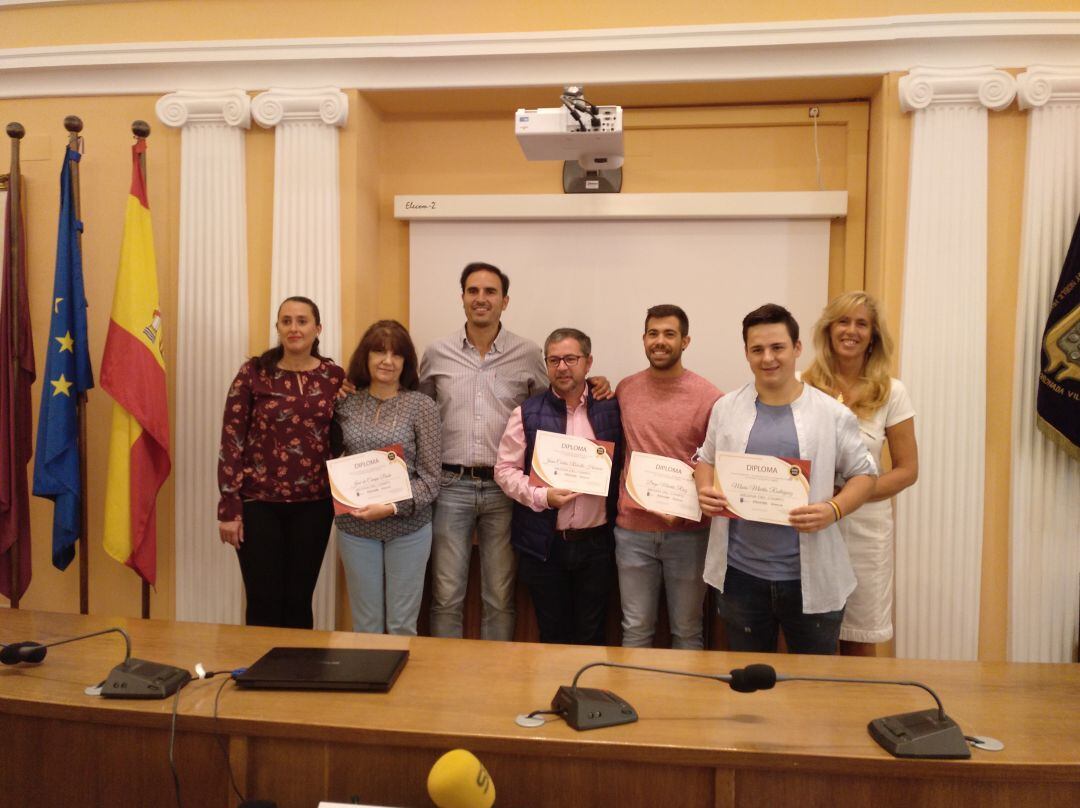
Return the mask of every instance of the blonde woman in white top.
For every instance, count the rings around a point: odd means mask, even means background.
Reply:
[[[863,439],[880,469],[883,445],[888,443],[892,469],[879,474],[870,501],[839,523],[857,579],[857,587],[848,599],[840,635],[840,652],[849,655],[875,655],[875,645],[892,639],[894,525],[891,498],[915,482],[919,471],[913,408],[906,390],[900,381],[889,376],[894,345],[873,297],[861,291],[844,293],[828,303],[814,329],[815,360],[802,377],[804,381],[831,395],[849,407],[858,418]]]

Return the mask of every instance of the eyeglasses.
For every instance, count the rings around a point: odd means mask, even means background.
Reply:
[[[565,363],[568,368],[576,366],[581,359],[585,358],[584,355],[571,355],[561,356],[547,356],[545,359],[547,366],[553,369],[557,368],[560,363]]]

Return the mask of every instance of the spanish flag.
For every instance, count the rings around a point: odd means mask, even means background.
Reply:
[[[115,399],[110,442],[105,509],[104,548],[109,555],[134,569],[151,586],[156,580],[156,495],[170,473],[168,412],[161,321],[151,220],[140,156],[146,151],[145,140],[140,138],[132,148],[133,164],[131,190],[127,202],[121,256],[101,370],[101,387]]]

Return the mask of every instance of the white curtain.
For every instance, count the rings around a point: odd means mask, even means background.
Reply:
[[[1070,240],[1080,212],[1080,68],[1032,67],[1018,78],[1019,107],[1029,110],[1013,387],[1010,546],[1010,618],[1008,652],[1011,661],[1067,662],[1075,660],[1080,596],[1080,464],[1037,431],[1035,409],[1038,375],[1042,367],[1042,334]]]
[[[900,80],[901,108],[912,113],[913,123],[902,323],[901,374],[914,402],[920,459],[920,482],[897,499],[896,572],[896,646],[898,657],[976,659],[978,650],[978,624],[983,528],[986,386],[987,109],[1005,109],[1015,96],[1015,79],[989,67],[965,69],[916,68]]]
[[[175,350],[176,400],[175,509],[176,619],[220,623],[241,623],[242,585],[235,552],[219,540],[217,526],[217,460],[224,401],[231,381],[248,352],[247,239],[244,130],[250,127],[250,99],[241,89],[221,92],[177,92],[161,97],[155,106],[159,119],[168,126],[181,128],[181,162],[178,343]]]
[[[273,323],[280,300],[292,295],[308,296],[319,305],[323,328],[320,340],[321,351],[342,363],[340,252],[339,128],[346,124],[348,109],[347,96],[336,88],[272,89],[255,97],[251,110],[259,125],[275,128],[274,210],[270,316]],[[333,534],[324,559],[314,598],[315,628],[328,629],[335,628],[336,540]],[[272,324],[269,339],[272,345],[278,340]]]

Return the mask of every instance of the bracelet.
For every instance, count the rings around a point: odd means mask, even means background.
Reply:
[[[834,512],[835,516],[835,522],[839,522],[842,517],[842,512],[839,506],[832,498],[826,501],[832,508]]]

